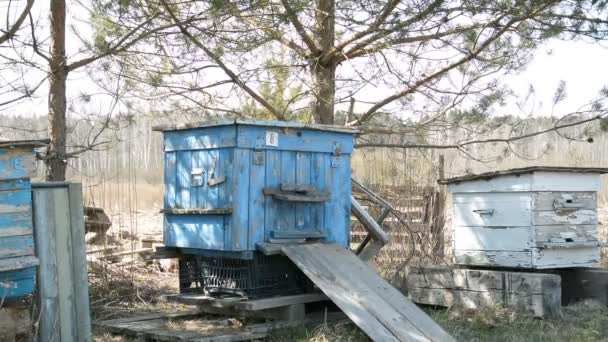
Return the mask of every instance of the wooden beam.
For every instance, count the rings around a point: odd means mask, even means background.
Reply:
[[[169,295],[164,297],[167,301],[179,303],[187,305],[204,306],[208,306],[216,308],[232,308],[237,303],[245,300],[244,298],[238,297],[229,298],[221,299],[214,298],[207,295],[199,294],[177,294],[175,295]]]
[[[355,217],[361,222],[364,227],[372,236],[372,238],[384,244],[388,242],[389,238],[387,234],[384,232],[380,226],[354,197],[351,196],[351,210]]]
[[[39,262],[38,258],[34,256],[22,256],[24,257],[9,258],[0,260],[0,272],[10,271],[20,269],[27,268],[33,266],[38,266]]]
[[[328,297],[322,293],[307,293],[298,295],[284,296],[244,301],[236,303],[234,305],[236,309],[248,311],[255,311],[287,306],[295,304],[302,304],[329,300]]]
[[[281,250],[282,246],[284,246],[284,244],[267,243],[256,243],[256,249],[265,255],[281,255],[283,254]]]
[[[209,209],[205,208],[193,208],[191,209],[161,209],[161,213],[167,214],[182,215],[228,215],[232,214],[232,208],[213,208]]]
[[[455,305],[460,305],[472,309],[480,309],[485,306],[498,305],[515,308],[523,309],[537,317],[559,317],[561,313],[561,285],[560,276],[553,274],[514,272],[507,271],[454,268],[443,266],[434,266],[432,267],[410,267],[405,269],[404,276],[408,295],[415,303],[448,307]]]

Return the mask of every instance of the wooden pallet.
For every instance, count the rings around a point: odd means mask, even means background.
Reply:
[[[322,302],[328,301],[328,297],[321,292],[294,295],[273,297],[251,300],[247,300],[237,297],[219,299],[204,295],[190,294],[184,294],[165,296],[166,301],[175,302],[186,305],[196,306],[202,311],[208,313],[241,316],[248,316],[266,318],[279,319],[289,321],[300,321],[305,318],[306,308],[306,304]]]
[[[142,340],[157,341],[223,342],[246,341],[265,338],[277,330],[296,327],[304,325],[311,325],[329,323],[336,324],[349,322],[342,313],[331,313],[310,315],[299,321],[285,321],[281,320],[262,323],[257,323],[240,326],[229,326],[202,331],[196,327],[205,324],[219,324],[220,319],[206,317],[199,311],[189,311],[184,313],[158,314],[146,314],[133,317],[94,322],[94,326],[114,334],[136,337]],[[180,327],[181,323],[187,322],[189,319],[192,327],[186,328]],[[220,320],[226,322],[225,318]]]

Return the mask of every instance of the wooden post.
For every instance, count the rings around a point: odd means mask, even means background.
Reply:
[[[57,278],[57,268],[56,245],[54,226],[48,223],[52,220],[53,214],[52,209],[53,203],[50,197],[51,193],[45,189],[33,189],[34,217],[35,233],[37,254],[40,258],[40,263],[38,271],[38,295],[40,315],[42,318],[39,323],[39,335],[41,341],[59,341],[61,337],[59,322],[59,292]]]
[[[80,184],[60,182],[34,184],[33,188],[34,220],[37,253],[41,260],[38,281],[38,292],[40,309],[39,334],[41,341],[90,341],[90,321],[88,291],[88,280],[86,266],[86,248],[81,188]]]
[[[86,252],[84,212],[83,206],[82,187],[80,183],[68,183],[68,191],[70,218],[70,236],[72,247],[73,268],[75,313],[77,317],[77,337],[79,341],[85,341],[89,339],[91,334],[90,311]]]

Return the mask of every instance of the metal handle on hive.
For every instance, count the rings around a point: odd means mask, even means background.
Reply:
[[[494,213],[494,209],[475,209],[477,210],[473,210],[473,212],[478,214],[481,215],[493,215]]]

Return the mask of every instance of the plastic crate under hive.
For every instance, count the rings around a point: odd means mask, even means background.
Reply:
[[[215,257],[200,255],[188,255],[181,258],[179,262],[179,284],[181,293],[203,293],[218,297],[228,295],[232,295],[255,298],[302,293],[312,290],[313,286],[309,279],[287,258],[281,255],[266,256],[255,252],[251,260],[221,257]]]

